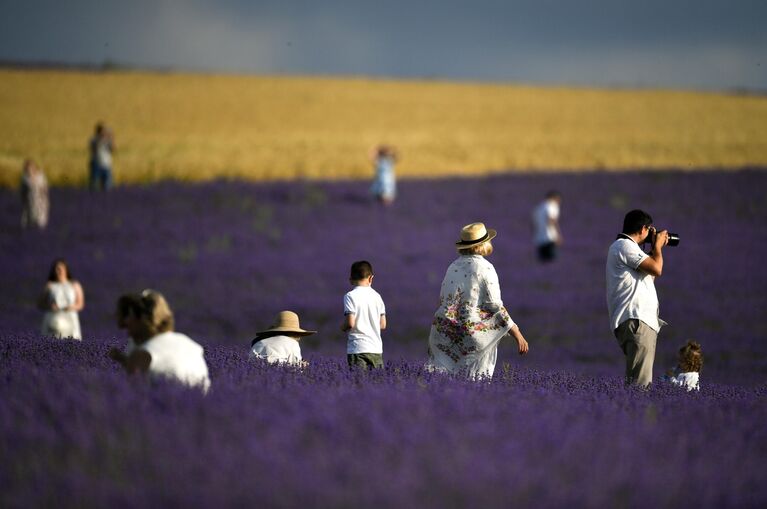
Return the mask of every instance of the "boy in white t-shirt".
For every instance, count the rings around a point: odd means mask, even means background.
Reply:
[[[350,282],[355,288],[344,296],[344,320],[341,328],[347,335],[347,359],[350,367],[358,366],[364,368],[383,368],[383,352],[381,332],[386,326],[385,305],[380,295],[372,287],[373,273],[371,264],[363,260],[352,263],[350,274]]]

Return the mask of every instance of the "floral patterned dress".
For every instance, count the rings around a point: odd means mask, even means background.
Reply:
[[[497,357],[497,346],[502,337],[515,325],[502,303],[498,277],[493,265],[480,255],[465,255],[455,260],[448,268],[441,286],[439,307],[434,316],[429,339],[429,360],[426,368],[450,373],[463,375],[473,379],[491,377],[494,371]]]

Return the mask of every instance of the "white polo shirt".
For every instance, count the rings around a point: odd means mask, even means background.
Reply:
[[[638,269],[639,265],[648,257],[634,240],[626,236],[622,236],[609,247],[606,265],[606,296],[611,328],[614,332],[620,324],[629,319],[639,319],[658,333],[663,322],[658,318],[659,304],[654,282],[655,277]]]

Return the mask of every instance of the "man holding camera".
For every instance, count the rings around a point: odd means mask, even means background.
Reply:
[[[657,336],[664,322],[658,318],[659,306],[654,280],[662,274],[663,264],[662,248],[670,242],[668,230],[657,231],[652,225],[652,217],[638,208],[627,213],[624,219],[622,232],[609,248],[606,265],[607,301],[611,327],[626,358],[625,381],[646,388],[652,381],[652,370],[655,356]],[[640,245],[647,242],[651,243],[652,249],[649,255],[642,250]]]

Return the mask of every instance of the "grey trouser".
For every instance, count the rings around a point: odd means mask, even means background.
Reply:
[[[657,332],[639,319],[630,319],[621,323],[614,333],[626,359],[625,375],[627,383],[632,383],[644,387],[648,386],[652,381],[652,372],[655,355],[657,339]]]
[[[347,360],[350,368],[357,367],[367,369],[367,368],[380,369],[384,368],[383,358],[382,354],[368,353],[362,353],[358,354],[347,354]]]

